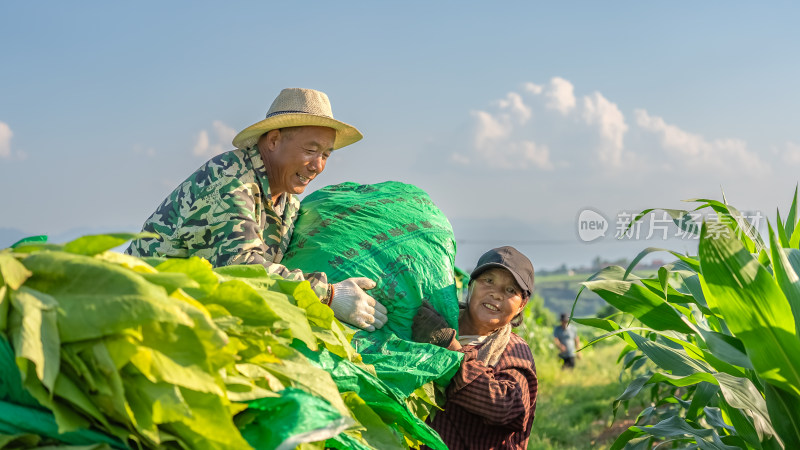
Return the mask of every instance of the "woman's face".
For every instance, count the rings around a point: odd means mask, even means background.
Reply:
[[[479,335],[487,335],[495,330],[508,324],[522,309],[526,303],[523,298],[521,289],[509,271],[502,268],[493,268],[483,272],[471,282],[468,310],[470,321],[477,330]]]

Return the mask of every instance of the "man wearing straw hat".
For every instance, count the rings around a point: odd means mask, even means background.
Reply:
[[[271,106],[265,119],[242,130],[232,141],[236,149],[214,157],[203,165],[174,190],[145,222],[142,230],[158,234],[160,239],[141,239],[133,241],[125,253],[138,256],[190,257],[197,256],[205,258],[215,266],[238,264],[261,264],[271,273],[292,280],[308,280],[320,299],[331,307],[338,319],[370,331],[382,327],[386,320],[387,309],[364,291],[375,287],[375,281],[365,278],[350,278],[334,285],[328,283],[326,274],[319,272],[304,274],[299,270],[291,270],[280,264],[290,240],[300,205],[297,195],[303,193],[307,185],[324,170],[328,158],[333,151],[358,141],[364,136],[355,128],[333,118],[330,103],[326,94],[315,90],[292,88],[282,90]]]

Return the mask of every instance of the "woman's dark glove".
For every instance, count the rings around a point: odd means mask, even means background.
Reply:
[[[456,330],[452,328],[446,321],[433,307],[427,300],[422,304],[413,320],[412,329],[412,339],[417,342],[430,343],[441,347],[448,348],[456,335]]]

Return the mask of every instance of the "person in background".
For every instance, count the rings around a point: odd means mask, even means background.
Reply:
[[[510,330],[521,323],[523,310],[532,294],[534,283],[534,269],[529,259],[512,247],[507,246],[490,250],[480,258],[470,277],[466,307],[461,310],[458,322],[460,337],[456,338],[456,332],[428,303],[424,303],[415,317],[412,328],[412,338],[418,342],[426,342],[464,353],[463,363],[447,388],[444,410],[437,413],[430,423],[451,450],[466,449],[526,449],[532,428],[538,390],[538,382],[534,359],[528,344]]]
[[[569,323],[569,317],[565,312],[560,315],[561,324],[555,326],[553,332],[554,340],[560,352],[559,356],[562,360],[562,369],[573,369],[575,366],[575,361],[577,356],[576,349],[580,347],[580,340],[574,326]]]
[[[363,136],[356,128],[333,118],[330,102],[326,94],[316,90],[292,88],[282,90],[270,107],[265,118],[240,132],[232,141],[236,149],[219,155],[206,162],[174,190],[145,222],[142,231],[156,233],[159,237],[134,240],[125,252],[135,256],[189,257],[194,256],[205,258],[215,267],[238,264],[261,264],[271,273],[292,280],[308,280],[321,301],[330,307],[338,319],[369,331],[382,327],[387,320],[385,307],[365,292],[377,284],[368,278],[351,278],[336,284],[329,284],[325,273],[317,272],[304,274],[299,270],[291,270],[280,263],[291,239],[300,204],[297,197],[324,169],[333,151],[358,141]]]

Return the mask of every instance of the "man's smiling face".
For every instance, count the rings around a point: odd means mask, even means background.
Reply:
[[[333,150],[336,134],[335,130],[331,128],[314,126],[304,126],[270,131],[259,139],[258,146],[265,163],[271,192],[273,198],[285,192],[292,194],[302,194],[309,183],[324,170],[328,158]]]

